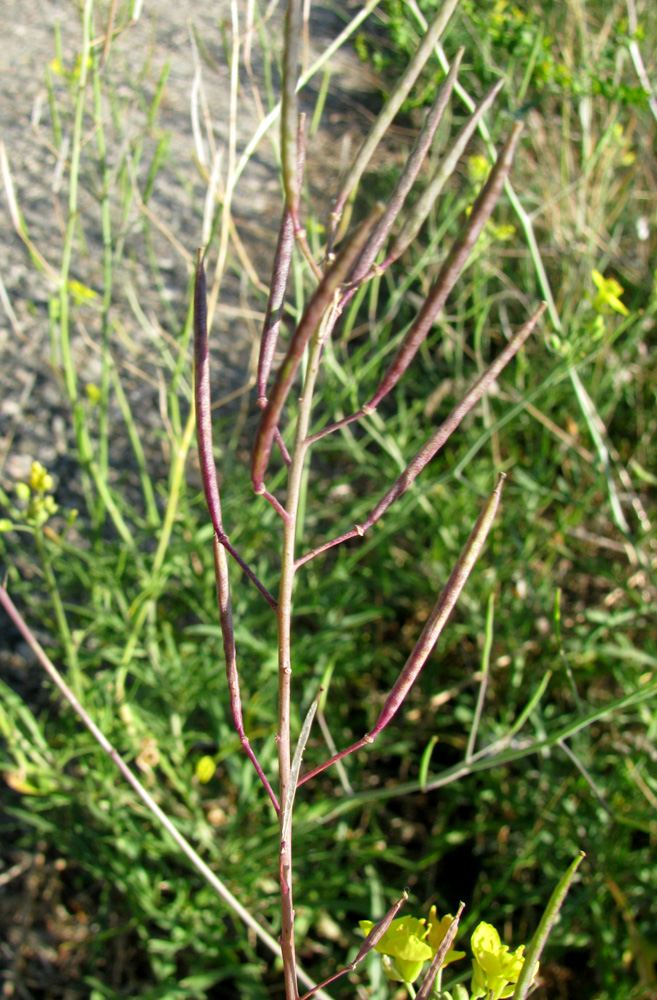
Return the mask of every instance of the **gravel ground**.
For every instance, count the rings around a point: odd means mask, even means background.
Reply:
[[[229,72],[224,54],[221,28],[230,24],[230,7],[225,0],[209,5],[147,0],[139,23],[116,40],[105,72],[121,112],[113,121],[108,107],[105,118],[110,165],[118,150],[134,149],[143,135],[143,153],[135,170],[142,189],[160,137],[169,134],[169,156],[157,179],[148,206],[152,216],[148,239],[159,269],[160,291],[148,263],[142,214],[134,205],[127,220],[113,218],[114,232],[123,232],[126,260],[115,270],[112,318],[121,321],[111,346],[140,425],[161,431],[160,392],[170,378],[163,353],[176,345],[188,306],[186,286],[195,248],[200,244],[205,187],[196,164],[190,109],[194,69],[191,38],[192,28],[205,50],[202,66],[203,87],[218,149],[225,145],[228,127]],[[15,319],[0,305],[0,483],[5,489],[26,476],[35,457],[55,473],[59,503],[75,502],[63,486],[72,472],[70,418],[59,365],[52,362],[47,305],[56,288],[46,273],[35,267],[11,220],[5,191],[0,198],[0,275]],[[18,203],[32,241],[56,274],[61,264],[62,224],[67,195],[53,145],[44,73],[54,56],[54,25],[59,24],[65,65],[72,66],[79,39],[77,7],[59,0],[3,0],[4,44],[0,52],[0,130]],[[330,190],[325,177],[337,178],[345,150],[355,144],[369,117],[356,93],[373,88],[353,53],[341,53],[336,61],[326,118],[329,124],[312,142],[307,154],[310,186],[316,201],[325,204]],[[263,282],[267,282],[280,212],[280,191],[271,141],[263,139],[235,191],[234,216],[240,237]],[[263,297],[246,299],[235,258],[224,282],[213,329],[215,399],[243,384],[254,330],[263,306]],[[102,240],[95,179],[88,161],[82,172],[80,199],[82,244],[75,249],[70,276],[101,293],[102,289]],[[82,309],[71,335],[81,385],[99,380],[99,310],[95,304]],[[341,30],[344,20],[335,5],[312,12],[312,58]],[[242,73],[238,128],[238,156],[259,122],[246,73]],[[145,122],[163,67],[169,61],[170,71],[155,129]],[[118,411],[113,429],[111,463],[121,468],[128,446]],[[264,99],[263,68],[254,47],[253,72]],[[279,40],[283,5],[270,20],[270,36]],[[239,312],[245,305],[256,314],[250,327]],[[317,91],[311,84],[304,100],[311,111]],[[136,315],[128,300],[133,291],[144,318]],[[64,99],[66,82],[56,78],[57,94]],[[63,118],[63,133],[70,136],[72,120]],[[161,473],[167,468],[163,456],[159,456]]]

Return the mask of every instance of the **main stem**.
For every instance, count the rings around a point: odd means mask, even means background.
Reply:
[[[289,796],[294,794],[295,789],[291,787],[290,705],[291,695],[291,619],[292,597],[295,572],[295,551],[300,492],[305,459],[308,448],[307,439],[313,396],[324,340],[332,325],[333,310],[330,306],[312,341],[306,376],[299,405],[294,447],[289,468],[286,507],[287,517],[284,528],[278,611],[279,705],[278,748],[280,789],[279,794],[281,823],[287,811],[286,806]],[[282,921],[281,944],[287,1000],[298,1000],[294,936],[294,915],[292,881],[292,819],[290,815],[285,838],[281,834],[279,864]]]

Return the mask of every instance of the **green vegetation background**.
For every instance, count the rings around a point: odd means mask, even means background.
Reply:
[[[503,74],[508,81],[490,125],[496,142],[520,113],[528,122],[512,183],[532,221],[562,327],[547,323],[422,477],[369,538],[309,563],[301,575],[295,607],[296,727],[323,678],[331,677],[324,714],[338,747],[370,728],[499,469],[510,473],[499,518],[459,606],[402,713],[374,748],[345,763],[353,799],[331,771],[298,795],[295,846],[300,961],[321,979],[358,950],[358,919],[374,919],[408,885],[414,914],[452,911],[465,900],[462,935],[489,919],[513,946],[530,938],[550,890],[580,848],[588,854],[546,952],[540,997],[623,1000],[657,996],[657,815],[657,753],[655,596],[655,312],[655,123],[629,58],[627,13],[621,5],[464,2],[443,43],[448,54],[467,46],[460,82],[477,99]],[[161,304],[178,332],[159,354],[167,421],[151,432],[132,409],[110,360],[99,386],[86,387],[82,371],[71,404],[78,521],[67,526],[68,501],[49,520],[6,484],[0,499],[13,529],[0,536],[11,591],[108,736],[144,776],[153,795],[251,911],[277,929],[276,820],[231,727],[215,601],[210,527],[199,491],[175,466],[175,444],[183,438],[189,399],[189,301]],[[1,683],[2,766],[8,786],[1,830],[6,848],[36,855],[33,923],[48,930],[50,951],[35,949],[33,962],[50,962],[46,985],[28,959],[4,972],[40,997],[136,998],[267,997],[283,995],[274,965],[160,832],[74,717],[47,689]],[[307,479],[305,545],[357,523],[372,501],[542,295],[524,233],[504,198],[437,327],[388,409],[364,431],[327,439]],[[345,412],[373,385],[392,342],[409,322],[487,167],[487,147],[477,139],[402,268],[360,296],[327,354],[319,420]],[[276,587],[277,515],[250,494],[245,455],[256,419],[251,409],[218,411],[216,435],[225,519],[232,540],[270,588]],[[266,765],[275,765],[276,646],[271,613],[232,570],[246,729]],[[386,90],[417,45],[420,13],[436,5],[389,2],[355,39],[356,51]],[[486,635],[490,669],[478,747],[505,738],[517,757],[423,794],[418,783],[424,750],[430,779],[462,761],[474,715]],[[419,84],[357,206],[391,189],[399,156],[443,73],[436,62]],[[96,173],[97,210],[118,219],[132,197],[121,152],[111,170],[90,140],[85,169]],[[57,146],[58,118],[74,115],[75,53],[66,52],[49,74],[52,141]],[[155,123],[164,80],[154,93],[140,153],[150,163],[139,193],[146,203],[169,154]],[[108,317],[103,303],[68,285],[72,316],[97,330]],[[655,50],[657,14],[648,4],[634,37],[646,57]],[[374,958],[357,978],[376,1000],[392,994]],[[260,39],[272,102],[279,41],[265,30]],[[132,456],[118,455],[107,422],[120,412]],[[451,120],[439,133],[432,164],[466,112],[455,98]],[[170,477],[155,477],[149,457],[165,441]],[[291,312],[302,309],[306,276],[296,261]],[[53,356],[57,364],[61,303],[52,300]],[[210,782],[200,783],[197,763],[211,755],[217,768]],[[305,756],[310,764],[326,754],[318,729]],[[542,693],[521,730],[508,735],[535,692]],[[309,230],[318,242],[322,226],[308,203]],[[262,311],[263,291],[250,284],[248,301]],[[103,326],[109,360],[117,326]],[[335,996],[365,995],[345,980]],[[120,114],[120,93],[105,97]],[[89,443],[96,469],[81,451]],[[70,252],[82,253],[79,231]]]

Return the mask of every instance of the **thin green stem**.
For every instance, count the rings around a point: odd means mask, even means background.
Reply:
[[[118,373],[110,356],[110,372],[115,395],[122,413],[138,467],[146,511],[148,526],[156,529],[161,523],[151,479],[149,475],[146,460],[138,430]]]

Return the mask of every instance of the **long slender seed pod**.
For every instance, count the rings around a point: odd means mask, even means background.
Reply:
[[[255,493],[263,493],[263,480],[280,416],[305,349],[340,285],[345,281],[373,226],[383,211],[379,205],[354,233],[318,286],[302,317],[279,369],[267,405],[262,413],[253,448],[251,476]]]
[[[197,441],[203,488],[215,533],[220,542],[231,554],[246,574],[255,584],[273,609],[277,609],[277,603],[255,574],[239,555],[230,542],[223,528],[220,499],[213,455],[207,319],[207,300],[205,272],[202,261],[202,252],[199,248],[197,255],[197,265],[194,290],[194,395],[196,411]]]
[[[356,287],[370,270],[382,245],[387,237],[405,202],[406,197],[413,186],[418,175],[450,99],[465,49],[461,48],[457,52],[448,75],[427,114],[421,130],[388,202],[384,213],[374,229],[350,276],[350,283]]]
[[[386,914],[372,927],[352,964],[354,967],[376,946],[386,933],[404,903],[408,898],[408,891],[405,889],[400,899],[396,901]]]
[[[501,192],[510,168],[517,139],[522,126],[518,124],[501,153],[487,182],[445,261],[433,286],[414,323],[409,330],[383,381],[370,401],[353,413],[309,437],[307,444],[311,444],[323,437],[370,414],[380,401],[394,386],[411,362],[448,296]],[[405,248],[411,237],[410,230],[406,235],[402,244],[395,243],[382,267],[387,268]],[[442,173],[442,168],[437,179],[444,182],[452,171],[452,165],[448,172]],[[351,288],[341,299],[341,308],[353,293]],[[424,217],[415,216],[415,210],[412,215],[419,230]],[[428,203],[422,210],[428,212],[431,207]],[[487,95],[492,100],[494,93]],[[434,197],[439,192],[435,188]]]
[[[257,378],[258,404],[262,410],[267,404],[267,384],[278,340],[289,272],[295,239],[293,222],[287,203],[282,216],[270,283],[270,291],[261,339]],[[297,179],[300,190],[302,185],[305,159],[305,115],[300,115],[298,120],[297,143],[298,160],[297,167]]]
[[[420,473],[444,445],[466,415],[480,399],[528,338],[548,306],[542,302],[537,310],[515,335],[455,407],[414,458],[377,505],[361,527],[363,532],[371,527],[387,510],[396,499],[407,490]]]
[[[385,702],[376,724],[370,734],[372,740],[390,722],[400,707],[432,650],[467,580],[482,549],[498,509],[505,475],[500,474],[495,488],[482,510],[449,578],[429,617],[421,635]]]
[[[353,164],[343,182],[331,214],[329,229],[329,248],[332,244],[333,239],[348,199],[356,187],[372,156],[407,96],[441,36],[460,0],[445,0],[435,19],[429,26],[416,52],[360,149]]]
[[[438,172],[413,206],[401,230],[392,243],[382,267],[387,267],[394,263],[414,240],[446,182],[453,172],[470,139],[484,115],[492,105],[497,95],[502,88],[505,82],[502,78],[484,98],[462,128],[441,162]]]
[[[277,799],[246,737],[242,720],[241,701],[237,668],[228,571],[224,545],[228,540],[222,526],[221,507],[212,446],[211,403],[209,379],[209,357],[207,325],[206,282],[200,249],[197,258],[197,268],[194,292],[194,345],[195,367],[195,396],[197,423],[197,438],[203,486],[214,529],[213,545],[216,585],[231,707],[235,726],[242,743],[268,793],[278,813],[279,808]],[[252,572],[245,567],[253,579],[264,589]]]
[[[242,746],[250,759],[272,802],[277,813],[279,812],[278,800],[251,746],[244,729],[241,705],[241,699],[234,633],[226,551],[215,533],[213,540],[213,547],[217,596],[231,709],[234,724]]]
[[[207,293],[205,272],[202,259],[202,249],[197,250],[197,265],[194,292],[194,373],[196,416],[197,442],[203,488],[213,525],[218,534],[224,534],[222,522],[221,506],[212,447],[211,401],[209,371],[209,356],[207,322]]]
[[[313,778],[337,761],[372,743],[393,718],[402,704],[434,647],[482,549],[498,509],[504,477],[501,473],[494,490],[487,501],[438,599],[416,644],[386,700],[376,723],[372,730],[355,743],[336,754],[301,777],[299,781],[300,786]]]
[[[459,908],[448,929],[445,937],[438,948],[421,985],[416,995],[415,1000],[428,1000],[432,992],[438,973],[442,966],[449,950],[456,936],[461,915],[463,911],[465,904],[461,901]]]
[[[543,302],[531,317],[517,332],[497,357],[468,391],[409,464],[374,508],[366,520],[349,531],[319,546],[299,558],[296,563],[297,568],[321,553],[347,540],[360,536],[382,517],[395,500],[405,492],[419,474],[444,445],[466,415],[479,400],[528,338],[548,306]],[[315,435],[310,441],[317,440]]]
[[[294,243],[294,230],[290,213],[286,209],[283,215],[279,232],[270,284],[270,294],[261,339],[257,378],[258,404],[263,409],[267,400],[266,388],[280,329],[282,310]]]
[[[391,391],[408,368],[446,301],[501,193],[512,164],[514,152],[523,126],[523,122],[516,122],[499,156],[487,182],[475,203],[467,220],[442,266],[438,276],[420,312],[412,325],[378,389],[364,408],[365,413],[375,409],[383,398]]]
[[[355,969],[358,965],[376,945],[384,935],[403,904],[408,898],[408,892],[406,889],[401,898],[397,901],[393,905],[383,918],[374,925],[367,936],[366,940],[353,961],[306,993],[298,1000],[308,1000],[320,989],[325,987]]]
[[[300,20],[302,5],[300,0],[288,0],[285,22],[284,37],[283,69],[281,109],[281,155],[283,180],[287,204],[293,223],[298,220],[300,198],[297,177],[297,141],[298,103],[296,94],[300,29]]]
[[[512,1000],[525,1000],[531,988],[537,969],[537,964],[550,932],[556,920],[576,873],[577,869],[586,855],[581,850],[559,881],[552,894],[526,953],[524,962],[518,978]]]

